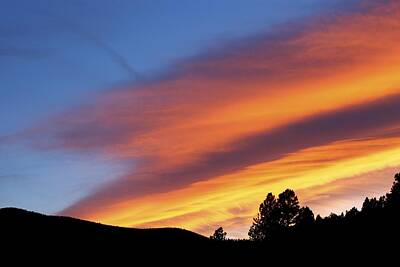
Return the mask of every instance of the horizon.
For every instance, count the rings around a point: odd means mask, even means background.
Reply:
[[[308,206],[317,214],[341,213],[353,207],[360,208],[365,198],[380,196],[389,191],[395,174],[400,168],[400,56],[400,3],[393,0],[345,0],[202,1],[198,3],[181,1],[120,1],[116,4],[108,0],[66,2],[45,0],[35,1],[5,1],[0,13],[0,70],[1,80],[0,116],[0,207],[12,206],[42,213],[69,216],[124,227],[175,227],[187,229],[208,236],[221,225],[232,238],[245,238],[258,206],[269,192],[277,194],[288,188],[295,190],[302,206]]]

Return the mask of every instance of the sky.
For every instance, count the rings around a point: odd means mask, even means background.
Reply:
[[[0,207],[13,206],[45,213],[72,216],[108,224],[133,227],[181,227],[207,235],[222,225],[230,237],[245,238],[259,204],[269,191],[277,194],[287,188],[295,189],[302,205],[310,206],[316,214],[326,215],[360,206],[365,197],[380,196],[389,190],[395,173],[400,169],[400,46],[400,5],[398,1],[371,0],[171,1],[18,1],[4,1],[0,14]]]

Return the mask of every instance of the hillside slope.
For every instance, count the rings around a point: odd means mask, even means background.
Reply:
[[[12,243],[19,243],[21,244],[40,241],[45,243],[60,244],[72,243],[76,246],[79,245],[112,246],[113,243],[121,244],[121,242],[127,242],[132,246],[152,246],[169,244],[180,245],[191,243],[202,244],[200,243],[209,242],[209,239],[201,235],[187,230],[175,228],[162,228],[144,229],[128,228],[106,225],[68,217],[43,215],[38,213],[15,208],[2,208],[0,211],[0,235],[3,241],[7,240]]]

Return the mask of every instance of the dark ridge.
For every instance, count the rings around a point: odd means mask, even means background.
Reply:
[[[172,242],[176,244],[191,242],[207,242],[209,239],[201,235],[184,229],[174,228],[158,228],[144,229],[130,228],[106,225],[69,217],[44,215],[39,213],[11,207],[0,208],[0,232],[2,236],[10,235],[14,239],[26,239],[39,238],[43,240],[54,241],[60,240],[69,241],[78,240],[81,242],[91,242],[95,240],[99,242],[120,241],[128,241],[132,243],[148,244]]]
[[[389,257],[397,256],[400,237],[400,173],[397,173],[390,192],[379,198],[365,199],[361,211],[354,208],[339,215],[332,214],[324,218],[314,216],[311,210],[307,207],[300,208],[297,198],[293,190],[287,189],[276,198],[271,192],[260,206],[259,213],[249,231],[250,240],[230,240],[225,238],[226,234],[222,227],[217,229],[211,239],[187,230],[175,228],[163,228],[143,229],[118,227],[67,217],[47,215],[15,208],[0,208],[0,240],[1,244],[0,255],[10,255],[14,253],[25,256],[32,252],[36,255],[56,255],[65,259],[75,258],[83,256],[97,260],[105,258],[131,259],[135,262],[146,260],[148,264],[162,261],[176,263],[190,258],[186,265],[196,265],[200,262],[248,262],[265,262],[265,260],[279,259],[284,262],[308,262],[311,255],[325,256],[330,261],[340,258],[347,257],[360,259]],[[294,219],[293,223],[288,220],[290,216]],[[17,257],[13,260],[25,257]]]

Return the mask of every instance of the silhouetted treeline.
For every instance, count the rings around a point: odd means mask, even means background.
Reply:
[[[353,208],[339,215],[332,214],[324,218],[314,215],[309,207],[301,207],[294,191],[287,189],[276,197],[270,192],[259,208],[259,212],[249,230],[250,240],[228,240],[223,228],[219,226],[210,239],[186,230],[173,228],[155,229],[138,229],[109,226],[67,217],[48,216],[13,208],[0,209],[0,239],[2,247],[2,255],[11,255],[9,251],[24,255],[32,251],[40,255],[62,255],[62,257],[75,257],[82,254],[91,256],[98,260],[104,257],[117,255],[121,259],[130,259],[135,263],[145,260],[149,264],[167,260],[175,262],[179,259],[181,261],[190,257],[192,261],[185,261],[190,266],[195,258],[197,263],[210,261],[214,262],[241,261],[266,262],[266,260],[277,259],[295,262],[307,261],[311,255],[324,255],[330,261],[336,257],[345,255],[350,256],[357,251],[362,251],[362,255],[377,256],[396,248],[400,235],[400,174],[396,174],[394,183],[389,193],[378,198],[365,199],[361,210]]]
[[[390,192],[385,195],[378,198],[366,198],[360,211],[354,207],[347,211],[338,215],[333,213],[328,216],[323,218],[319,215],[315,218],[312,210],[308,207],[300,207],[297,196],[293,190],[287,189],[276,197],[270,192],[259,206],[259,212],[253,220],[253,223],[248,232],[250,239],[259,245],[263,246],[275,243],[282,244],[286,242],[299,242],[313,246],[317,244],[335,243],[348,244],[360,244],[364,241],[370,242],[384,242],[388,239],[395,239],[399,237],[400,229],[400,173],[395,175],[393,184]],[[223,228],[219,227],[218,232],[223,232]],[[223,239],[213,238],[216,240],[225,240]]]

